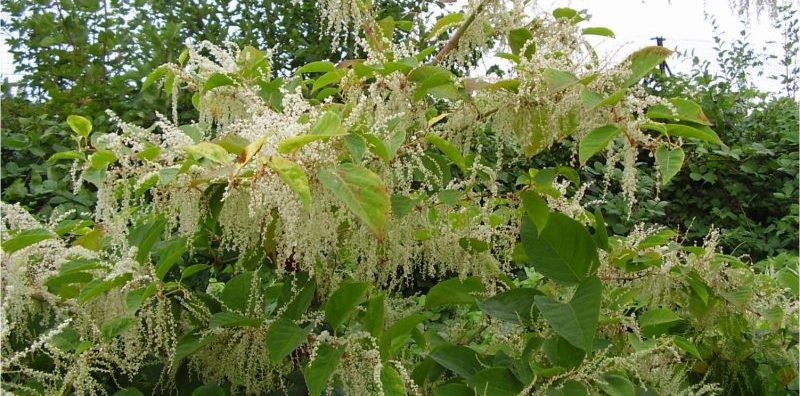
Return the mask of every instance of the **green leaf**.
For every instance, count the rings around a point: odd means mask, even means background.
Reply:
[[[299,165],[294,162],[274,154],[268,162],[268,166],[277,173],[280,178],[288,185],[290,189],[298,195],[305,208],[308,209],[311,203],[311,196],[308,177],[303,169]]]
[[[315,80],[312,87],[312,92],[315,92],[322,88],[340,81],[342,77],[342,73],[338,71],[331,71],[324,74]]]
[[[464,18],[464,13],[459,12],[448,14],[439,18],[431,29],[430,33],[426,36],[425,40],[428,41],[434,39],[444,32],[448,28],[458,25],[462,22]]]
[[[460,151],[448,141],[436,135],[430,133],[426,135],[426,140],[435,146],[440,150],[456,165],[460,168],[462,172],[466,173],[466,163],[464,158]]]
[[[92,125],[91,121],[84,117],[77,115],[69,115],[67,118],[67,123],[74,133],[84,138],[88,137],[92,130]]]
[[[462,377],[467,378],[475,374],[484,368],[477,352],[472,349],[465,346],[449,344],[444,344],[431,351],[428,356],[444,367],[456,374]]]
[[[246,271],[235,276],[226,283],[221,295],[220,299],[229,310],[243,312],[247,309],[247,305],[250,297],[253,275],[251,271]]]
[[[580,223],[560,213],[551,213],[546,227],[538,235],[534,232],[526,232],[522,234],[522,241],[527,257],[536,270],[549,278],[568,285],[578,284],[591,275],[597,269],[592,266],[599,261],[595,244],[590,234]]]
[[[393,367],[389,365],[383,365],[381,372],[381,380],[384,396],[405,396],[406,394],[403,380],[398,371]]]
[[[108,150],[99,150],[89,156],[89,160],[92,168],[100,170],[108,168],[107,166],[117,160],[117,158],[112,151]]]
[[[208,77],[203,86],[203,91],[206,92],[211,90],[215,88],[226,86],[231,86],[235,84],[235,80],[231,77],[225,74],[221,73],[214,73]]]
[[[150,253],[153,246],[160,239],[166,224],[166,220],[160,216],[152,221],[139,226],[131,231],[128,237],[130,244],[138,248],[135,258],[140,264],[144,264],[150,257]]]
[[[658,165],[662,180],[662,185],[667,185],[671,180],[680,170],[684,161],[685,155],[683,150],[679,147],[672,150],[663,145],[658,147],[655,154],[656,164]]]
[[[475,396],[475,392],[464,384],[458,383],[448,383],[438,387],[433,390],[433,396]]]
[[[365,167],[349,163],[345,163],[332,170],[322,169],[318,172],[318,177],[321,183],[328,189],[340,200],[361,220],[375,233],[379,240],[383,239],[390,212],[390,201],[388,191],[382,179],[377,175]]]
[[[478,302],[478,306],[482,312],[498,319],[524,326],[528,326],[533,324],[537,316],[537,311],[534,301],[534,296],[542,294],[536,290],[529,288],[514,288],[498,294],[482,302]]]
[[[603,286],[600,280],[593,276],[580,283],[571,301],[566,304],[558,302],[546,296],[535,296],[535,304],[554,330],[558,334],[575,346],[587,352],[591,352],[595,333],[598,325]]]
[[[533,37],[529,29],[524,28],[520,28],[509,31],[508,39],[509,45],[513,55],[520,55],[520,52],[525,45],[529,44],[524,54],[525,57],[529,57],[535,53],[536,47],[534,43],[527,44]]]
[[[334,136],[342,136],[347,134],[342,124],[342,120],[338,113],[332,111],[328,111],[321,116],[310,129],[308,134],[291,137],[284,140],[277,147],[278,152],[285,154],[293,153],[307,144],[316,141],[322,141],[327,140]]]
[[[628,57],[627,61],[630,65],[631,74],[625,79],[624,84],[626,86],[630,86],[635,84],[643,77],[649,73],[658,65],[664,61],[668,56],[672,54],[672,51],[664,47],[658,46],[650,46],[641,49],[635,52]]]
[[[127,293],[126,298],[126,306],[129,313],[133,315],[140,309],[142,305],[147,299],[155,294],[156,287],[156,283],[151,283],[147,285],[147,286],[132,290]]]
[[[126,330],[135,324],[136,320],[132,318],[116,318],[106,321],[101,327],[101,333],[105,341],[109,341],[118,336],[122,334]]]
[[[588,396],[589,394],[585,387],[580,383],[574,380],[568,380],[561,384],[557,387],[553,387],[549,388],[546,394],[548,396]]]
[[[285,308],[282,317],[287,319],[294,320],[298,319],[305,313],[312,301],[316,290],[316,281],[312,278],[304,281],[298,281],[296,287],[301,288],[291,298],[289,304]],[[286,291],[288,296],[294,289],[290,289]],[[286,283],[287,288],[291,288],[291,283]]]
[[[304,377],[310,396],[320,396],[326,387],[329,380],[336,368],[344,352],[327,344],[321,344],[317,349],[316,355],[314,359],[303,371]]]
[[[643,314],[637,319],[643,335],[646,337],[658,336],[668,331],[672,327],[676,325],[682,321],[681,317],[670,310],[665,308],[655,308],[657,309],[652,309]]]
[[[521,193],[520,196],[528,218],[536,227],[540,234],[546,226],[549,219],[550,211],[546,201],[535,191],[528,190]]]
[[[579,143],[579,161],[584,165],[588,159],[600,151],[606,148],[610,141],[618,135],[622,130],[615,124],[611,124],[596,128],[589,132]]]
[[[408,197],[402,195],[394,194],[390,197],[391,201],[392,214],[397,218],[402,218],[412,211],[416,206],[416,201]]]
[[[326,61],[316,61],[305,65],[299,68],[296,73],[298,74],[307,73],[325,73],[330,72],[335,70],[335,66],[332,62]]]
[[[364,329],[377,338],[381,335],[383,328],[385,316],[385,295],[381,293],[369,300],[366,311],[362,319],[362,322]]]
[[[334,331],[346,321],[352,312],[361,302],[370,285],[367,283],[355,282],[346,283],[338,288],[330,297],[324,305],[324,309],[326,320]]]
[[[302,328],[289,319],[281,318],[274,321],[269,327],[266,338],[266,344],[269,357],[272,362],[279,362],[289,355],[293,351],[305,342],[307,337],[311,330],[311,327]]]
[[[478,294],[484,292],[484,287],[479,277],[475,276],[464,278],[463,280],[457,277],[440,282],[431,288],[426,296],[425,307],[431,309],[439,307],[443,305],[472,304],[478,299],[474,294]]]
[[[80,292],[78,299],[81,302],[85,302],[118,286],[120,286],[126,283],[132,278],[132,274],[128,273],[124,273],[109,280],[97,279],[94,280],[85,286]]]
[[[263,323],[261,319],[247,317],[237,312],[220,312],[212,315],[209,324],[211,328],[218,327],[259,327]]]
[[[607,373],[603,375],[603,381],[598,381],[600,388],[606,393],[611,396],[636,396],[636,388],[626,375],[617,373]]]
[[[672,136],[694,138],[703,141],[719,145],[723,145],[723,143],[715,132],[707,126],[696,124],[691,125],[681,124],[666,124],[667,135]]]
[[[137,389],[133,387],[129,387],[127,388],[123,388],[114,393],[113,396],[145,396],[142,392]]]
[[[210,268],[210,266],[206,264],[195,264],[190,266],[183,268],[181,272],[181,279],[184,280],[200,272]]]
[[[695,358],[702,360],[702,356],[700,352],[696,346],[689,339],[679,336],[673,336],[673,340],[674,344]]]
[[[673,113],[672,109],[664,105],[658,104],[650,107],[646,113],[647,117],[654,119],[676,120],[685,121],[696,123],[703,125],[710,126],[711,124],[707,117],[704,113],[700,105],[690,100],[679,98],[674,98],[669,100],[676,113]]]
[[[599,208],[597,208],[594,213],[594,229],[595,231],[593,237],[598,247],[604,250],[608,251],[609,249],[608,235],[605,221]]]
[[[162,65],[155,69],[147,75],[142,85],[141,92],[143,92],[157,81],[161,79],[167,71],[167,67]]]
[[[580,12],[574,9],[566,7],[560,7],[562,8],[557,8],[553,10],[552,15],[557,19],[565,19],[569,20],[574,23],[577,23],[584,20]]]
[[[174,366],[177,367],[178,363],[185,358],[196,352],[216,339],[216,335],[212,333],[205,336],[199,330],[195,330],[185,335],[177,342],[174,359]]]
[[[85,159],[85,153],[77,151],[71,150],[69,151],[63,151],[57,152],[50,156],[47,161],[50,162],[54,162],[60,160],[66,159],[71,160]]]
[[[547,68],[543,70],[542,76],[552,91],[559,91],[579,83],[580,81],[573,73]]]
[[[165,276],[183,254],[186,249],[186,238],[180,237],[165,243],[157,249],[156,253],[158,254],[159,259],[155,270],[156,276],[159,280],[163,280]]]
[[[490,396],[515,396],[522,392],[524,385],[506,368],[493,367],[481,371],[466,379],[466,383],[475,390],[477,395]]]
[[[413,98],[415,100],[419,100],[425,97],[425,95],[435,88],[445,86],[452,86],[454,75],[447,69],[440,67],[428,65],[422,65],[411,71],[408,76],[408,79],[417,85]]]
[[[185,147],[184,150],[191,155],[194,159],[199,160],[203,158],[207,159],[212,162],[223,165],[231,162],[228,152],[225,148],[217,144],[209,142],[202,142],[195,145]]]
[[[10,238],[3,241],[1,245],[2,249],[7,255],[17,251],[42,241],[55,238],[55,234],[48,230],[43,228],[24,230],[16,233]]]
[[[226,393],[223,388],[218,385],[214,383],[206,384],[199,387],[193,390],[191,396],[226,396]]]
[[[584,35],[595,35],[614,38],[615,36],[614,32],[608,28],[602,27],[589,27],[581,29]]]
[[[392,357],[407,341],[411,332],[421,323],[425,320],[425,316],[418,314],[412,314],[392,324],[383,334],[380,340],[380,350],[382,359],[385,361]]]

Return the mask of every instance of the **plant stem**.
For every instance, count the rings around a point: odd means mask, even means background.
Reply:
[[[446,44],[435,56],[430,65],[436,65],[442,61],[449,52],[456,48],[460,39],[473,22],[478,14],[481,13],[490,0],[485,0],[479,4],[473,13],[472,12]]]

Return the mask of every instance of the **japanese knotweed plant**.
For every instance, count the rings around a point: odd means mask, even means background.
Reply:
[[[754,269],[715,251],[719,235],[713,232],[703,247],[686,247],[671,230],[639,227],[630,236],[608,236],[601,212],[591,210],[575,167],[603,151],[611,168],[622,164],[624,196],[633,204],[639,155],[653,155],[663,182],[668,183],[683,163],[682,144],[721,144],[698,104],[683,99],[659,100],[636,85],[670,54],[664,47],[643,48],[616,65],[597,56],[585,36],[614,36],[609,29],[586,25],[587,15],[565,7],[531,17],[525,2],[470,1],[463,12],[446,14],[435,22],[379,20],[368,1],[324,1],[323,22],[336,37],[354,36],[365,58],[306,64],[289,77],[270,74],[270,54],[251,47],[221,47],[205,42],[189,47],[174,64],[160,66],[144,81],[143,90],[159,82],[174,99],[188,94],[199,115],[195,123],[179,125],[176,104],[147,128],[117,120],[118,130],[92,133],[92,121],[73,115],[66,121],[79,138],[80,149],[54,155],[51,161],[73,160],[75,189],[88,182],[97,189],[97,205],[89,220],[54,219],[42,225],[17,206],[3,205],[2,386],[18,394],[361,394],[394,395],[637,394],[779,393],[796,388],[797,262]],[[574,142],[574,162],[509,175],[524,160],[565,142]],[[509,62],[503,80],[476,75],[475,56],[495,56]],[[411,31],[403,41],[393,39],[396,29]],[[469,69],[469,78],[452,71]]]

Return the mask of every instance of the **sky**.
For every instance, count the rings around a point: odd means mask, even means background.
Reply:
[[[616,33],[616,39],[598,39],[597,45],[600,52],[621,58],[640,47],[655,44],[651,37],[660,36],[665,38],[665,46],[679,51],[692,52],[703,60],[714,61],[715,55],[711,23],[703,16],[707,13],[714,16],[723,31],[722,37],[729,41],[737,39],[741,30],[745,29],[750,42],[757,51],[768,45],[768,51],[778,52],[780,48],[781,34],[771,27],[768,15],[753,15],[745,26],[727,0],[538,0],[538,9],[545,10],[566,6],[577,9],[585,9],[593,16],[587,25],[608,27]],[[13,81],[21,77],[14,72],[13,60],[4,41],[5,35],[0,35],[0,80],[7,77]],[[754,84],[763,90],[774,92],[781,88],[777,83],[769,79],[767,75],[777,73],[779,67],[775,63],[764,66],[765,77],[753,77]],[[667,61],[673,72],[688,72],[691,66],[689,59],[675,56]]]

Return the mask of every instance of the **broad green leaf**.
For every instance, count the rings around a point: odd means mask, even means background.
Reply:
[[[322,88],[340,81],[342,77],[342,72],[336,71],[331,71],[324,74],[315,80],[312,87],[312,92],[315,92]]]
[[[580,283],[572,299],[569,303],[564,304],[545,296],[535,296],[536,305],[543,316],[557,333],[573,345],[587,352],[591,352],[595,333],[598,325],[603,286],[600,280],[593,276]]]
[[[589,109],[593,109],[597,107],[603,100],[602,95],[596,92],[584,87],[581,91],[581,100],[584,106]]]
[[[335,66],[332,62],[326,61],[316,61],[305,65],[299,68],[296,73],[298,74],[307,73],[325,73],[330,72],[335,70]]]
[[[290,189],[298,195],[305,208],[309,209],[311,202],[311,196],[308,177],[302,168],[296,163],[277,155],[273,155],[268,162],[268,166],[277,173],[280,178],[288,185]]]
[[[313,135],[334,136],[339,136],[347,134],[342,124],[342,120],[340,115],[333,111],[328,111],[319,118],[310,129],[309,134]]]
[[[567,19],[573,23],[577,23],[585,19],[584,18],[579,11],[571,8],[565,7],[560,7],[562,8],[557,8],[552,11],[552,15],[557,19]]]
[[[90,120],[84,117],[77,115],[69,115],[67,118],[67,123],[70,128],[78,135],[84,138],[88,137],[92,130],[92,124]]]
[[[486,314],[495,318],[524,326],[530,325],[534,323],[537,316],[537,310],[534,303],[534,296],[542,294],[535,289],[519,287],[500,293],[482,302],[478,301],[478,307]]]
[[[331,376],[335,370],[344,352],[327,344],[321,344],[317,349],[315,358],[303,371],[304,377],[310,396],[320,396],[325,389]]]
[[[548,68],[543,70],[542,76],[547,83],[550,89],[554,91],[558,91],[569,87],[579,83],[580,81],[573,73]]]
[[[147,285],[147,286],[132,290],[127,293],[126,298],[126,306],[129,313],[133,315],[140,309],[142,305],[147,299],[155,294],[156,288],[156,283],[151,283]]]
[[[460,376],[466,378],[470,377],[484,368],[477,352],[472,349],[465,346],[449,344],[444,344],[431,351],[428,356],[447,369]]]
[[[398,371],[392,366],[387,364],[382,367],[381,372],[381,380],[384,396],[405,396],[406,394],[403,380]]]
[[[56,237],[57,235],[48,230],[43,228],[34,229],[24,230],[16,233],[10,238],[2,242],[1,246],[3,251],[7,254],[12,253],[37,243],[46,240],[51,239]]]
[[[184,280],[211,267],[207,264],[193,264],[193,265],[186,267],[181,270],[181,279]]]
[[[383,239],[390,211],[390,201],[387,189],[382,179],[370,170],[362,166],[349,163],[344,163],[333,169],[321,169],[318,173],[318,177],[321,183],[328,189],[340,200],[362,221],[375,233],[379,240]]]
[[[656,336],[665,333],[672,327],[676,325],[682,321],[681,317],[670,310],[665,308],[656,308],[648,311],[643,314],[637,319],[643,335],[647,337]]]
[[[549,207],[544,199],[535,191],[528,190],[521,193],[520,196],[528,218],[536,227],[539,233],[543,231],[547,224],[550,213]]]
[[[461,171],[466,173],[466,163],[464,158],[460,151],[448,141],[436,135],[430,133],[426,135],[426,140],[435,146],[445,154],[454,164],[458,166]]]
[[[470,387],[474,389],[477,395],[486,396],[516,396],[523,390],[524,386],[507,368],[493,367],[483,370],[467,378],[466,382]]]
[[[513,55],[520,56],[520,52],[525,45],[529,44],[523,56],[528,57],[535,53],[536,46],[534,42],[528,43],[533,37],[529,29],[523,28],[509,30],[508,39],[509,45]]]
[[[444,305],[473,304],[477,299],[476,294],[480,294],[484,291],[484,287],[479,277],[475,276],[464,278],[463,280],[457,277],[440,282],[431,288],[426,296],[425,304],[426,308],[431,309]]]
[[[133,387],[128,387],[119,390],[112,395],[113,396],[145,396],[142,392],[137,389]]]
[[[417,87],[414,93],[414,100],[419,100],[423,98],[432,90],[437,87],[441,87],[447,85],[452,86],[454,75],[450,71],[445,68],[428,65],[422,65],[411,71],[408,76],[409,80],[415,83]]]
[[[594,213],[594,229],[595,231],[593,235],[595,241],[598,247],[604,250],[608,251],[609,249],[608,235],[605,221],[599,208],[597,208]]]
[[[387,328],[384,332],[380,340],[380,350],[382,359],[385,361],[392,357],[407,341],[411,332],[421,323],[425,320],[425,316],[418,314],[413,314],[397,321]]]
[[[611,124],[596,128],[589,132],[579,143],[579,161],[584,165],[588,159],[600,151],[606,148],[610,141],[618,135],[622,131],[616,124]]]
[[[291,320],[299,319],[307,310],[313,299],[316,289],[316,282],[313,278],[303,281],[298,281],[296,286],[300,289],[295,292],[291,287],[291,282],[286,282],[287,295],[291,295],[288,305],[285,308],[281,317]]]
[[[120,286],[126,283],[132,278],[132,274],[128,273],[124,273],[109,280],[99,279],[94,280],[81,289],[78,299],[81,302],[85,302],[118,286]]]
[[[132,318],[126,318],[117,318],[106,321],[101,327],[101,333],[105,341],[109,341],[118,336],[122,334],[126,330],[135,324],[136,320]]]
[[[458,25],[462,22],[464,18],[464,13],[459,12],[448,14],[439,18],[431,29],[430,33],[426,36],[425,40],[429,41],[437,37],[447,29],[454,26]]]
[[[273,322],[269,327],[266,338],[266,344],[268,353],[271,361],[276,363],[282,360],[298,347],[304,343],[311,330],[311,327],[302,328],[289,319],[281,318]]]
[[[679,336],[673,336],[673,341],[675,344],[677,346],[694,357],[702,360],[702,356],[698,349],[689,339]]]
[[[156,276],[159,280],[163,280],[165,276],[183,254],[186,249],[186,240],[184,237],[180,237],[165,243],[155,251],[157,252],[159,258],[155,270]]]
[[[391,199],[391,203],[392,213],[396,218],[402,218],[413,210],[416,206],[416,201],[410,198],[403,195],[393,194],[390,199]]]
[[[63,151],[57,152],[48,158],[47,162],[53,162],[66,159],[71,160],[85,159],[85,153],[73,150],[68,151]]]
[[[206,92],[215,88],[226,86],[230,86],[235,84],[235,80],[231,77],[225,74],[221,73],[214,73],[210,75],[203,85],[203,91]]]
[[[138,248],[135,258],[137,262],[144,264],[150,257],[151,250],[155,243],[160,239],[166,225],[166,220],[160,216],[159,217],[147,223],[141,225],[132,230],[128,237],[130,244]]]
[[[226,396],[225,390],[220,386],[214,383],[206,384],[194,389],[191,396]]]
[[[663,145],[658,147],[655,154],[656,164],[658,165],[663,185],[667,185],[676,174],[678,173],[682,166],[685,156],[684,151],[679,147],[672,150]]]
[[[196,352],[216,339],[216,334],[211,333],[204,336],[199,330],[195,330],[185,335],[178,341],[176,346],[173,367],[177,368],[178,363],[185,358]]]
[[[184,150],[191,155],[194,159],[199,160],[203,158],[215,163],[224,165],[230,163],[230,158],[226,149],[217,144],[209,142],[202,142],[195,145],[185,147]]]
[[[693,138],[723,146],[723,143],[715,132],[707,126],[696,124],[692,125],[678,124],[666,124],[667,135],[673,136]]]
[[[89,160],[92,168],[97,169],[107,169],[108,165],[116,161],[117,159],[116,155],[112,151],[108,150],[99,150],[89,156]]]
[[[674,98],[669,100],[675,111],[674,114],[671,108],[664,105],[658,104],[650,107],[646,113],[647,117],[654,119],[660,119],[686,121],[700,124],[710,126],[711,124],[707,117],[704,113],[700,105],[690,100],[678,98]]]
[[[167,70],[166,66],[162,65],[155,69],[147,75],[143,82],[141,90],[142,92],[151,86],[157,81],[161,79],[165,74]]]
[[[461,383],[448,383],[438,387],[433,390],[433,396],[475,396],[475,392],[470,388],[466,385]]]
[[[600,108],[606,106],[615,106],[624,98],[627,93],[627,88],[623,88],[614,92],[596,104],[592,109]]]
[[[362,322],[364,329],[377,338],[381,335],[383,328],[385,316],[385,295],[381,293],[369,300],[366,311],[362,319]]]
[[[522,233],[522,241],[527,257],[537,271],[549,278],[568,285],[578,284],[591,275],[595,269],[593,265],[599,261],[595,243],[586,229],[578,222],[560,213],[551,213],[547,225],[541,233],[528,232]]]
[[[330,297],[324,305],[324,309],[326,320],[334,331],[346,321],[352,312],[361,302],[370,285],[367,283],[355,282],[346,283],[338,288]]]
[[[672,51],[664,47],[658,46],[650,46],[641,49],[635,52],[628,57],[627,61],[630,65],[631,74],[625,79],[624,84],[626,86],[630,86],[635,84],[643,77],[649,73],[654,68],[665,60],[668,56],[672,54]]]
[[[582,29],[582,34],[587,35],[595,35],[614,38],[615,36],[613,31],[607,28],[603,27],[588,27]]]
[[[209,326],[213,328],[216,327],[259,327],[263,323],[261,319],[247,317],[239,313],[233,312],[220,312],[212,315],[210,319]]]
[[[601,389],[610,396],[636,396],[636,391],[635,387],[625,374],[618,373],[606,373],[598,383]]]
[[[253,273],[249,271],[246,271],[235,276],[226,283],[221,295],[220,299],[225,305],[229,309],[233,311],[245,312],[250,297],[253,277]]]
[[[312,142],[319,141],[324,141],[329,140],[332,136],[322,135],[307,135],[300,135],[287,138],[280,142],[277,147],[277,151],[282,154],[291,154],[295,152],[304,146]]]
[[[569,380],[559,385],[549,388],[546,394],[548,396],[588,396],[589,394],[585,387],[581,383],[574,380]]]

